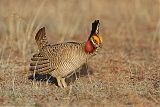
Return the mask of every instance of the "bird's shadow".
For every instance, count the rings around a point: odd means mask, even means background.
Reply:
[[[94,74],[93,73],[92,68],[90,68],[87,64],[83,64],[80,68],[76,70],[76,72],[66,78],[66,80],[65,80],[67,84],[69,84],[73,82],[77,79],[83,76],[86,76]],[[47,82],[52,83],[56,85],[57,87],[58,85],[56,78],[49,74],[33,74],[35,75],[30,75],[29,74],[28,79],[32,80],[41,81],[49,81]]]

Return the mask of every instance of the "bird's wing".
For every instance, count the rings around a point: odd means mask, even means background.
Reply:
[[[34,54],[32,58],[31,59],[32,62],[30,64],[30,71],[34,73],[36,73],[45,74],[46,72],[46,74],[51,72],[55,70],[51,67],[49,59],[44,57],[42,54],[38,53],[39,54]]]

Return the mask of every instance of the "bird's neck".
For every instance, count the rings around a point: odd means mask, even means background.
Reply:
[[[85,51],[86,53],[90,53],[94,52],[95,49],[93,45],[89,39],[85,44]]]

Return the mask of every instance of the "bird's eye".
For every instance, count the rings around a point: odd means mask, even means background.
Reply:
[[[97,41],[94,39],[93,40],[95,44],[96,43],[97,45]]]
[[[91,39],[93,43],[99,45],[100,43],[100,38],[96,35],[94,35],[94,37],[93,35]]]

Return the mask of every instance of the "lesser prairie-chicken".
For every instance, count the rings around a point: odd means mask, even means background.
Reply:
[[[95,55],[102,44],[102,38],[99,34],[99,24],[100,26],[99,20],[95,20],[92,24],[92,29],[87,41],[82,43],[74,42],[67,42],[56,44],[49,44],[46,37],[45,29],[44,27],[39,30],[36,35],[35,38],[37,45],[38,45],[39,53],[34,54],[32,58],[31,57],[30,70],[34,74],[50,74],[57,79],[58,85],[60,87],[67,87],[65,80],[66,77],[75,72],[75,70],[79,68],[82,65],[90,58]]]

